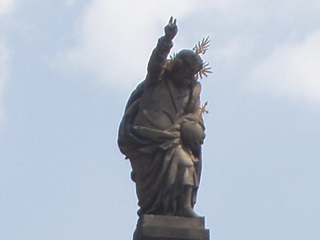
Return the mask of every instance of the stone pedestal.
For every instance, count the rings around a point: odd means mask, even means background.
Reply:
[[[205,228],[204,222],[204,218],[191,218],[170,216],[152,215],[142,215],[138,221],[136,229],[134,235],[133,240],[209,240],[209,230]]]

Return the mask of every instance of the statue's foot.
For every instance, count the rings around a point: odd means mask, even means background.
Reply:
[[[191,207],[183,207],[185,208],[181,208],[179,212],[179,215],[183,217],[199,218],[201,218],[201,216],[196,213]]]

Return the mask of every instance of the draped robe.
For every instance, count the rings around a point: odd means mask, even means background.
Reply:
[[[168,54],[172,46],[172,42],[167,43],[162,36],[159,41],[150,58],[148,66],[148,73],[146,79],[138,85],[131,95],[126,106],[124,115],[119,128],[118,144],[121,151],[131,162],[132,170],[131,176],[136,185],[136,191],[140,207],[138,214],[147,214],[178,215],[179,203],[179,198],[183,192],[184,186],[192,186],[193,192],[191,201],[193,206],[196,200],[196,195],[199,184],[201,172],[201,147],[196,149],[192,149],[185,145],[181,138],[181,124],[187,121],[195,121],[200,119],[199,124],[204,132],[204,128],[200,114],[200,97],[201,85],[197,81],[187,86],[178,85],[164,73],[164,65]]]

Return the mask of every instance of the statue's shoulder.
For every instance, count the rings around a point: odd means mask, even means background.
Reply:
[[[140,99],[144,91],[145,86],[146,82],[145,80],[143,81],[137,85],[137,86],[132,92],[127,102],[125,109],[128,109],[132,104],[133,103],[139,99]]]

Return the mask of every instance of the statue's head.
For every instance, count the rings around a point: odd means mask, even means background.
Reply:
[[[176,56],[176,60],[174,65],[173,66],[172,71],[174,72],[178,72],[186,77],[193,77],[202,69],[203,65],[203,61],[200,56],[193,51],[192,50],[184,49],[179,52]]]
[[[204,54],[207,50],[209,46],[209,38],[205,38],[200,42],[192,50],[186,49],[182,50],[177,54],[173,55],[167,62],[165,69],[167,73],[172,79],[175,83],[180,84],[188,84],[195,81],[200,77],[201,78],[209,73],[211,73],[210,68],[207,63],[204,62],[200,56],[200,54]]]

